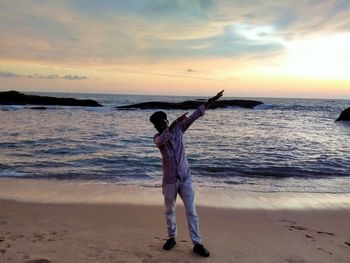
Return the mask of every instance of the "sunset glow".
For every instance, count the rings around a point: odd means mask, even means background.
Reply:
[[[305,97],[350,98],[350,1],[340,0],[284,2],[266,1],[192,0],[188,1],[133,0],[129,1],[71,1],[43,2],[38,0],[18,1],[0,0],[0,90],[85,92],[108,93],[193,95],[207,95],[224,88],[227,96],[270,97]]]
[[[350,78],[349,72],[350,64],[350,33],[345,34],[340,34],[316,38],[297,41],[291,43],[287,45],[288,52],[284,63],[281,68],[286,71],[287,74],[291,74],[299,76],[309,76],[323,79],[338,79],[349,80]]]

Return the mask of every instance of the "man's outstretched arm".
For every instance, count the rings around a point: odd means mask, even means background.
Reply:
[[[204,115],[205,111],[217,100],[223,95],[224,90],[222,90],[213,97],[209,98],[206,102],[195,111],[187,118],[184,118],[180,125],[183,131],[186,131],[195,120]]]
[[[208,99],[204,104],[205,108],[207,109],[211,107],[215,101],[217,101],[221,96],[222,98],[224,90],[222,90],[213,97]]]

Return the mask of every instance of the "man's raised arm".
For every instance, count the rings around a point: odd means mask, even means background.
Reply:
[[[222,90],[213,97],[208,99],[204,104],[205,108],[207,109],[211,107],[215,101],[217,101],[222,95],[223,97],[223,94],[224,90]]]
[[[224,90],[222,90],[213,97],[209,98],[206,102],[195,111],[187,118],[184,119],[180,124],[183,131],[186,131],[195,120],[204,115],[205,111],[217,100],[223,95]]]

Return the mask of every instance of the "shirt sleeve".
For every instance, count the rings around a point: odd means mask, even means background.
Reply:
[[[192,124],[193,122],[199,118],[204,115],[206,110],[204,105],[201,105],[197,110],[193,112],[190,116],[179,124],[178,124],[180,128],[181,128],[183,132],[187,130]]]
[[[154,142],[159,149],[162,145],[163,145],[170,139],[171,135],[171,133],[168,128],[166,129],[160,134],[156,134],[154,137]]]

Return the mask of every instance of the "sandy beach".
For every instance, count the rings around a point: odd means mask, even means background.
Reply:
[[[172,251],[163,251],[162,246],[167,237],[160,189],[144,189],[137,191],[137,187],[120,186],[105,184],[84,184],[38,180],[0,179],[0,263],[17,262],[34,262],[39,259],[47,259],[41,262],[217,262],[329,262],[350,262],[350,214],[349,195],[327,196],[323,199],[314,193],[314,199],[321,199],[321,202],[310,202],[310,195],[295,194],[241,193],[231,193],[232,202],[241,202],[246,205],[229,205],[218,207],[208,204],[210,198],[213,203],[229,199],[229,195],[208,191],[198,190],[198,211],[204,244],[211,252],[210,258],[201,258],[192,252],[192,245],[188,235],[183,206],[179,205],[177,210],[178,230],[177,245]],[[302,203],[306,203],[304,208],[295,205],[282,207],[286,200]],[[275,199],[278,206],[264,206]],[[278,201],[287,196],[282,203]]]

